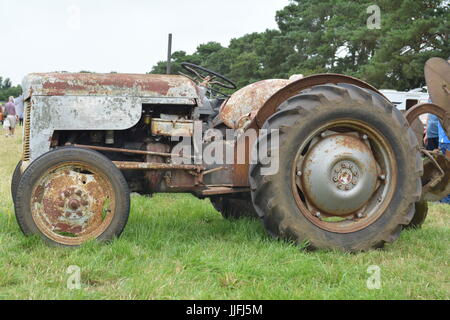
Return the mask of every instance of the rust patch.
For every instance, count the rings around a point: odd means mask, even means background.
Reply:
[[[27,77],[25,82],[27,88],[32,88],[34,96],[62,96],[77,95],[81,96],[88,95],[105,95],[109,96],[128,95],[133,95],[143,97],[179,97],[198,98],[195,84],[190,80],[184,77],[171,75],[131,74],[100,74],[78,73],[44,73],[42,74],[32,74]]]
[[[115,199],[112,185],[108,179],[94,168],[80,163],[65,163],[49,170],[40,179],[32,192],[32,200],[31,207],[33,220],[45,236],[59,243],[67,245],[79,245],[89,240],[94,239],[101,235],[111,222],[114,215]]]
[[[235,129],[239,129],[250,123],[256,115],[257,112],[272,95],[279,90],[289,84],[289,80],[275,79],[271,80],[266,80],[254,83],[234,93],[226,103],[221,107],[220,116],[223,122],[229,127]]]
[[[345,147],[363,152],[367,151],[367,145],[366,145],[360,140],[354,137],[354,136],[342,134],[339,134],[335,135],[340,137],[336,140],[336,144]]]
[[[430,156],[424,162],[424,174],[422,178],[423,191],[422,195],[422,199],[426,201],[438,201],[440,200],[450,193],[450,154],[443,155],[441,152],[429,153],[428,151],[427,156]]]
[[[182,120],[177,120],[175,121],[159,119],[152,119],[151,128],[153,134],[159,136],[185,137],[192,137],[194,133],[194,121]]]

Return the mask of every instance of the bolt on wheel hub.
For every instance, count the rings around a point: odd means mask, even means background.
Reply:
[[[363,139],[349,134],[336,134],[325,137],[313,146],[307,153],[303,162],[302,173],[302,189],[307,199],[312,205],[323,213],[334,216],[346,216],[359,210],[370,200],[377,188],[378,167],[372,151]]]
[[[356,187],[359,181],[359,170],[358,166],[354,162],[350,161],[341,161],[335,165],[334,169],[332,173],[333,178],[332,179],[336,186],[340,190],[344,190],[349,191]]]

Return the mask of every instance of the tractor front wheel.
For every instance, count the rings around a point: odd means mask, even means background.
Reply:
[[[19,161],[14,171],[11,182],[11,194],[14,204],[15,202],[15,200],[19,183],[21,178],[21,171],[22,161]]]
[[[97,152],[83,149],[69,147],[57,149],[45,154],[30,164],[23,174],[17,189],[15,207],[16,217],[23,232],[27,235],[39,235],[50,244],[65,246],[79,246],[91,240],[108,241],[120,236],[127,222],[130,208],[130,194],[126,180],[116,166],[107,158]]]

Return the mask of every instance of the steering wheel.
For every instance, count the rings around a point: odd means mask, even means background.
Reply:
[[[214,91],[218,92],[210,87],[210,85],[216,85],[228,89],[237,89],[237,85],[234,82],[222,75],[206,68],[190,63],[185,62],[181,64],[184,69],[193,74],[201,81],[199,82],[191,77],[185,74],[181,73],[182,75],[186,76],[195,82],[198,82],[199,85],[207,87]],[[222,80],[218,82],[216,79]],[[206,75],[201,74],[206,72]]]

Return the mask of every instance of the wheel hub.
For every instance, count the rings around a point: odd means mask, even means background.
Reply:
[[[349,191],[356,187],[359,181],[359,170],[358,166],[354,162],[350,161],[342,161],[337,163],[332,171],[332,179],[338,189],[341,190]]]
[[[339,216],[345,216],[354,213],[363,207],[370,200],[377,188],[378,166],[370,148],[364,139],[348,134],[335,134],[322,139],[309,150],[302,163],[302,176],[301,187],[308,201],[316,208],[326,215]]]
[[[114,205],[112,186],[103,176],[80,165],[67,164],[51,170],[43,176],[34,189],[32,199],[32,215],[39,229],[50,238],[62,243],[72,245],[78,245],[101,234],[109,224],[114,214],[111,209]]]

